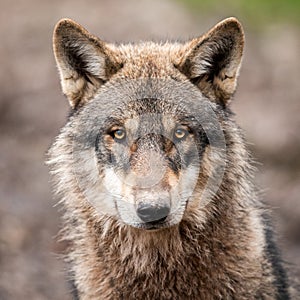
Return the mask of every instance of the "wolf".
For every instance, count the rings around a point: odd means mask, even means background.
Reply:
[[[71,112],[67,122],[51,147],[48,160],[54,184],[63,212],[62,236],[68,245],[66,257],[74,299],[290,299],[288,279],[273,237],[268,213],[256,195],[256,189],[252,182],[253,172],[252,159],[246,147],[242,131],[235,122],[230,106],[236,88],[244,47],[244,32],[237,18],[227,18],[199,37],[183,42],[141,42],[134,44],[115,44],[104,42],[70,19],[63,19],[56,26],[53,39],[54,51],[63,90],[71,106]]]

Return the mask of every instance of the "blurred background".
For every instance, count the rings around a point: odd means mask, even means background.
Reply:
[[[224,17],[237,16],[244,26],[246,37],[246,50],[237,93],[232,105],[239,123],[245,130],[245,134],[256,159],[259,163],[256,178],[257,183],[262,189],[262,197],[273,210],[273,218],[284,259],[289,264],[291,277],[295,279],[300,277],[300,106],[300,0],[237,1],[231,0],[163,0],[92,1],[62,0],[41,1],[35,0],[1,0],[0,23],[0,299],[70,299],[64,275],[64,265],[57,257],[64,249],[64,245],[57,242],[55,238],[60,225],[59,215],[50,191],[48,171],[44,164],[46,151],[66,119],[68,112],[67,100],[62,95],[52,50],[52,37],[53,27],[60,18],[69,17],[80,23],[93,33],[108,41],[124,42],[145,39],[186,39],[200,35]]]

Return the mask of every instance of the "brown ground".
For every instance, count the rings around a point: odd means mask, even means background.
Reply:
[[[64,278],[63,265],[56,257],[63,249],[54,239],[59,227],[59,217],[49,189],[47,168],[43,164],[46,150],[64,122],[68,109],[67,102],[61,94],[51,47],[51,37],[54,24],[62,17],[70,17],[85,25],[89,30],[109,41],[123,41],[156,38],[174,38],[187,37],[199,34],[225,16],[192,17],[186,9],[170,1],[131,0],[126,2],[97,0],[88,1],[40,1],[36,0],[18,1],[2,0],[0,14],[0,134],[1,138],[0,161],[0,299],[70,299]],[[257,181],[264,190],[263,197],[274,210],[274,222],[278,230],[284,258],[292,264],[293,277],[300,277],[300,179],[300,133],[300,105],[299,101],[300,89],[300,52],[299,29],[286,26],[273,25],[266,31],[253,34],[246,25],[247,46],[239,87],[234,106],[239,122],[245,130],[256,158],[260,163]]]

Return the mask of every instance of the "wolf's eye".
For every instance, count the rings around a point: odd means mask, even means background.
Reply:
[[[113,138],[115,138],[115,139],[120,141],[124,139],[126,135],[125,129],[120,128],[120,129],[115,130],[113,133]]]
[[[183,128],[177,128],[174,133],[175,138],[179,140],[180,140],[184,138],[185,138],[188,133],[189,132],[185,129]]]

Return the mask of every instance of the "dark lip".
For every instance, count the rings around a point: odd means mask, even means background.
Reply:
[[[160,229],[165,228],[170,226],[166,226],[167,224],[164,225],[164,223],[159,223],[156,225],[149,224],[149,226],[146,222],[145,226],[146,225],[144,229],[147,230],[151,231]]]
[[[155,223],[157,224],[141,223],[132,224],[130,225],[138,229],[149,231],[153,231],[163,229],[169,228],[173,226],[167,221],[163,221],[165,222]]]

